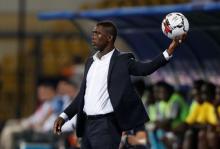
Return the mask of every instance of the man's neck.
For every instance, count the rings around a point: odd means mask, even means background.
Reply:
[[[97,55],[100,60],[101,58],[101,57],[112,51],[115,47],[113,46],[109,46],[111,47],[106,47],[104,50],[100,51]]]

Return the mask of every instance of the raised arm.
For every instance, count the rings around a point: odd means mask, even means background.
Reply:
[[[153,60],[148,62],[144,62],[138,61],[134,58],[135,57],[129,56],[128,65],[129,69],[129,73],[132,75],[139,76],[144,76],[148,75],[152,73],[162,66],[166,64],[168,62],[165,58],[163,54],[161,54],[158,56]]]
[[[131,75],[140,76],[145,76],[150,74],[154,72],[159,68],[165,65],[168,61],[174,52],[175,48],[179,46],[185,39],[186,38],[186,34],[183,35],[179,37],[176,37],[171,43],[167,49],[161,54],[152,60],[153,61],[147,62],[142,62],[135,60],[134,56],[131,54],[127,55],[129,56],[128,60],[129,72]]]

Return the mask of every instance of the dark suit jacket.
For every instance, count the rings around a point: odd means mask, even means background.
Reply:
[[[111,58],[110,63],[108,75],[108,90],[110,98],[118,125],[121,131],[128,130],[134,128],[139,125],[143,124],[149,120],[149,118],[146,112],[143,104],[140,98],[135,91],[131,81],[130,75],[139,76],[145,76],[150,74],[157,70],[160,67],[166,64],[167,60],[164,57],[162,53],[150,62],[142,62],[136,61],[132,53],[121,53],[117,50],[115,50]],[[84,102],[84,97],[86,86],[86,77],[89,69],[93,61],[92,57],[87,60],[85,67],[84,75],[80,89],[78,94],[75,99],[64,111],[67,115],[70,120],[74,115],[78,114],[77,119],[77,126],[76,128],[77,136],[81,137],[84,129],[84,116],[83,112]]]

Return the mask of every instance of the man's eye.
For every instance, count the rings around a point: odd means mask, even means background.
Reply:
[[[97,32],[96,32],[92,32],[93,35],[97,35],[98,36],[102,34]]]

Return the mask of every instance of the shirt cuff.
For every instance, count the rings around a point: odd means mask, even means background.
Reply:
[[[65,121],[65,122],[68,121],[68,117],[66,113],[65,114],[64,112],[60,114],[59,117],[63,118]]]
[[[164,58],[168,61],[168,60],[172,58],[172,55],[169,55],[166,49],[163,53]]]

